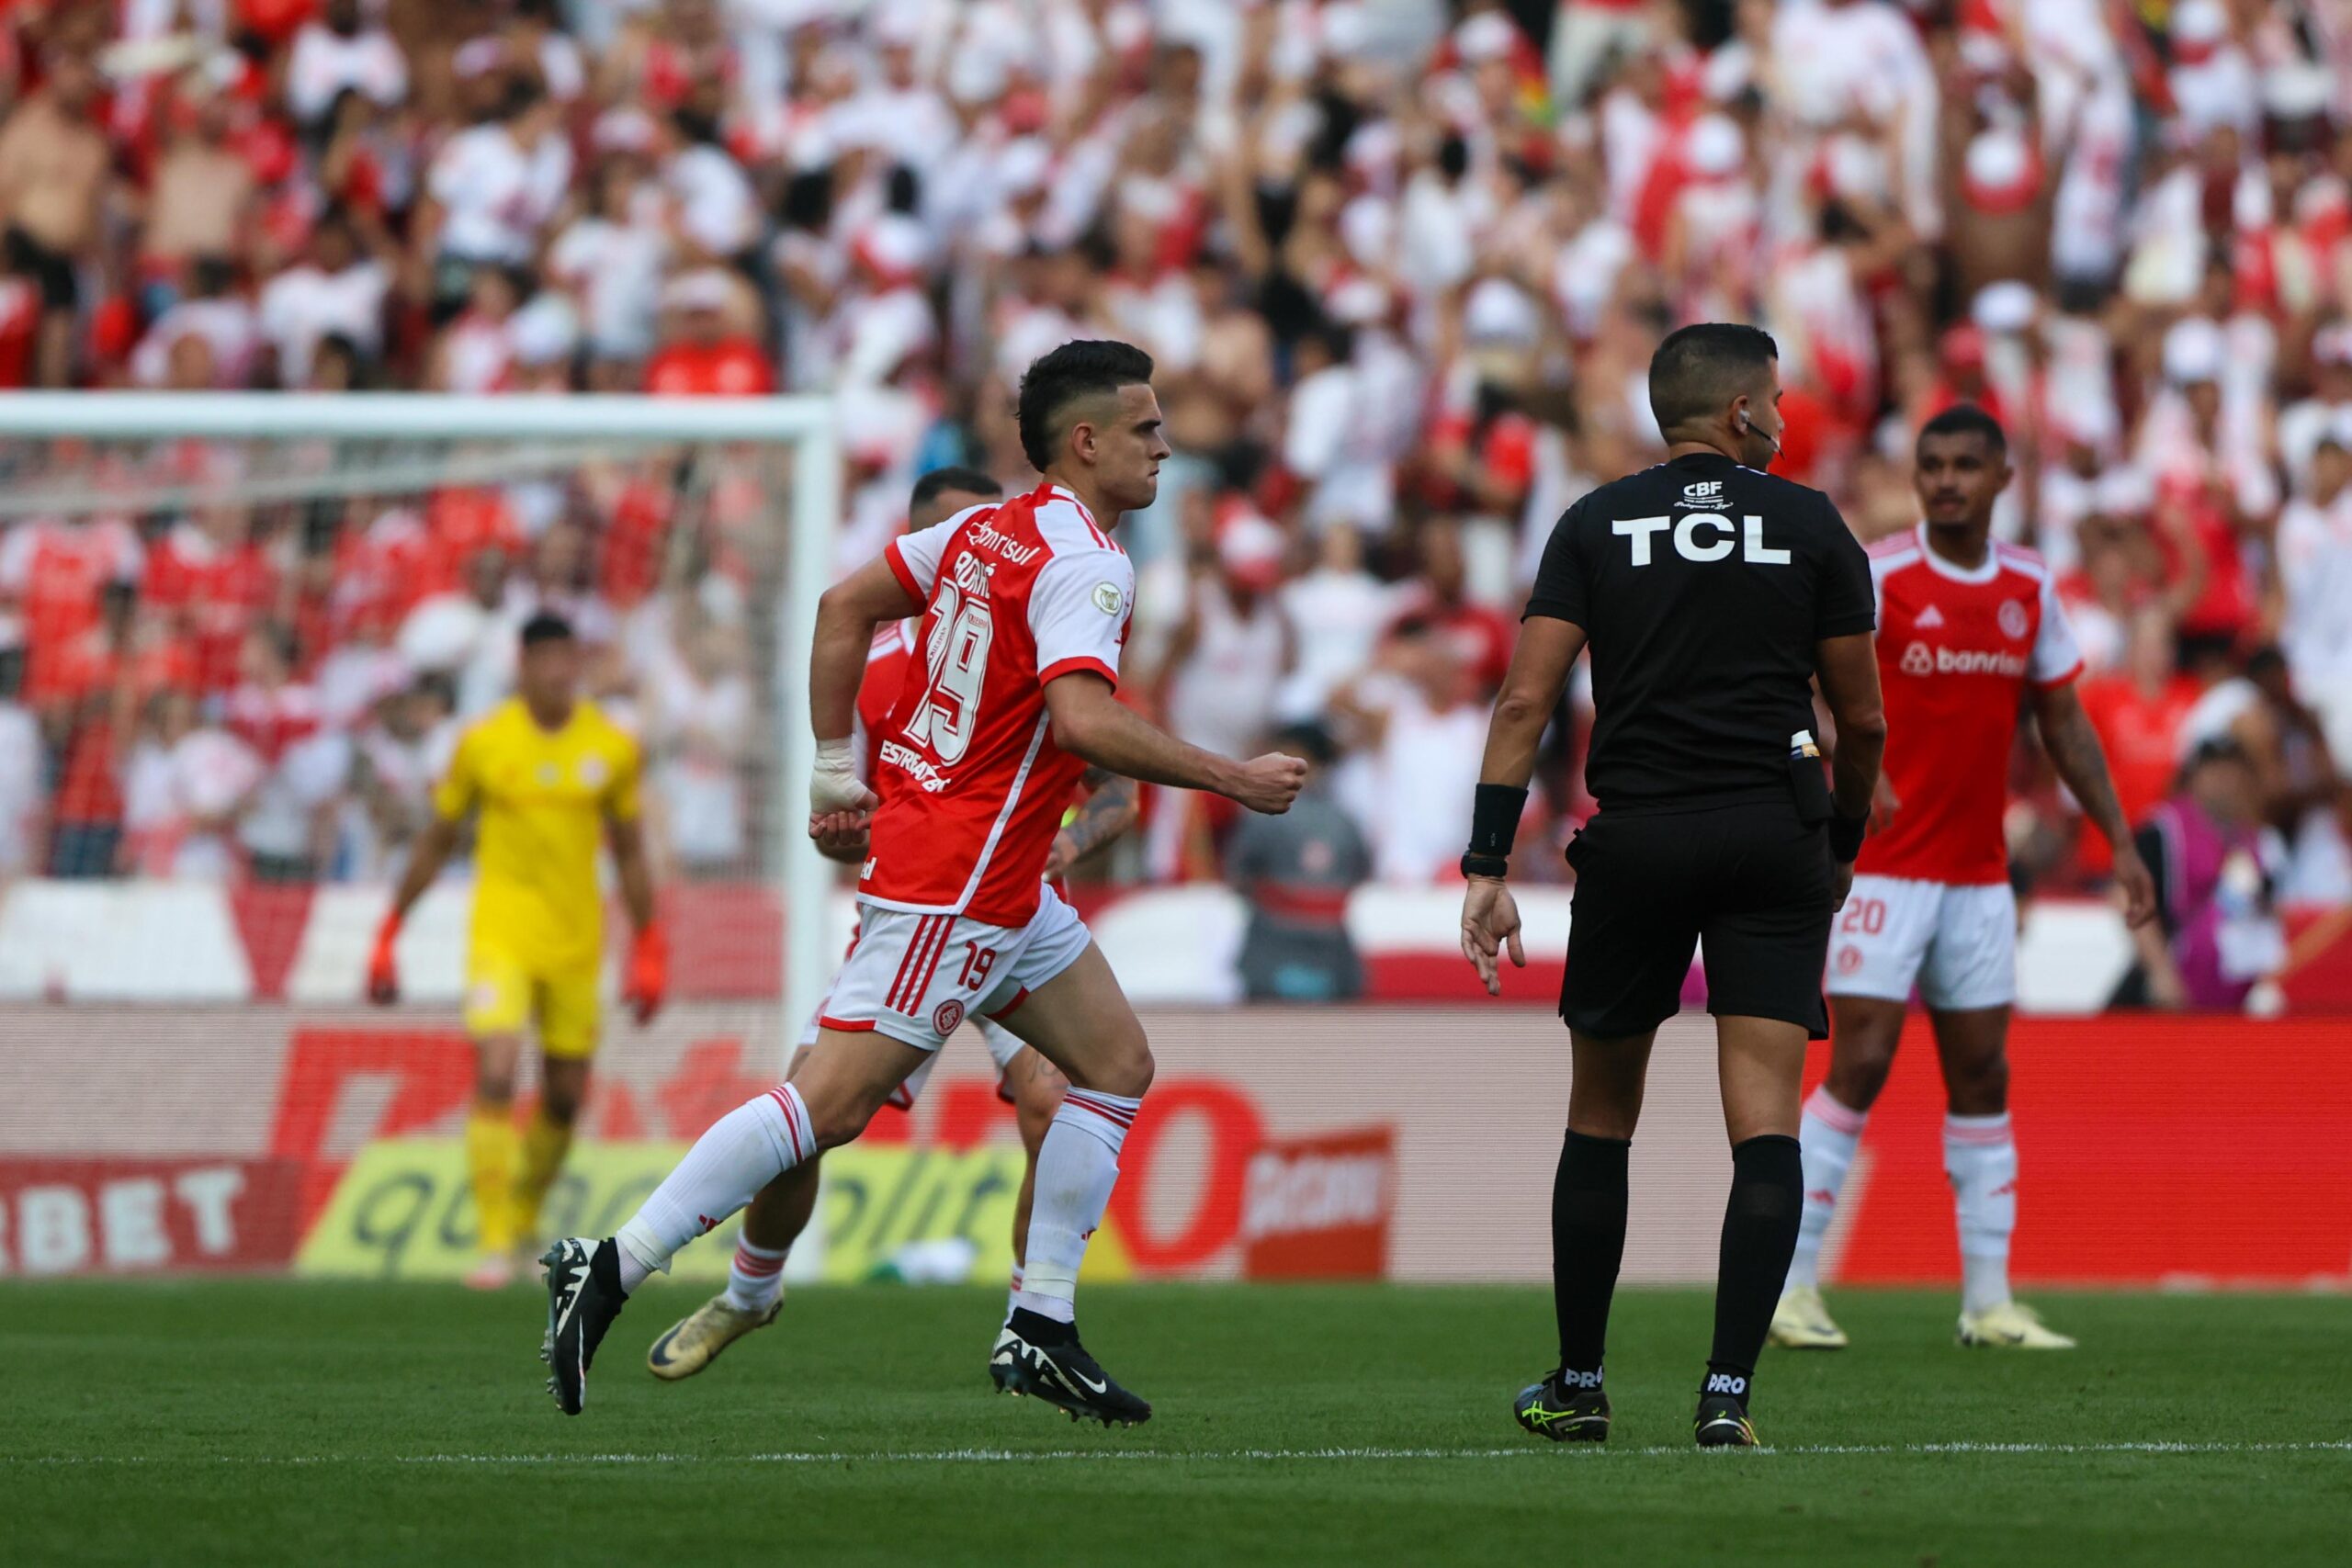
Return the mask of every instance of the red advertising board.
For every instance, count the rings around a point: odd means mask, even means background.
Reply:
[[[2020,1280],[2074,1283],[2342,1284],[2352,1272],[2352,1144],[2343,1134],[2352,1098],[2352,1032],[2341,1021],[2165,1017],[2114,1017],[2084,1021],[2022,1020],[2012,1028],[2010,1103],[2021,1162],[2013,1271]],[[1957,1269],[1952,1205],[1941,1162],[1942,1093],[1927,1019],[1913,1015],[1888,1089],[1871,1112],[1860,1167],[1845,1199],[1850,1230],[1832,1258],[1838,1279],[1879,1283],[1948,1280]],[[1815,1047],[1813,1077],[1826,1068],[1826,1047]]]
[[[294,1197],[301,1168],[286,1161],[212,1158],[0,1158],[0,1273],[29,1276],[254,1270],[280,1269],[289,1261],[298,1239]]]
[[[1385,1277],[1396,1182],[1395,1137],[1391,1127],[1381,1127],[1268,1142],[1251,1157],[1247,1171],[1240,1227],[1243,1276],[1251,1279],[1376,1279]]]
[[[1465,1007],[1144,1010],[1160,1072],[1125,1146],[1109,1218],[1124,1271],[1138,1279],[1367,1274],[1422,1282],[1544,1279],[1549,1195],[1568,1091],[1566,1034],[1547,1010],[1478,1002]],[[300,1250],[363,1150],[458,1139],[471,1083],[469,1046],[443,1010],[0,1006],[0,1270],[8,1274],[277,1268]],[[2340,1135],[2352,1094],[2352,1040],[2340,1021],[2178,1017],[2018,1021],[2012,1031],[2012,1101],[2023,1164],[2015,1273],[2021,1282],[2346,1285],[2352,1275],[2352,1149]],[[1699,1283],[1713,1278],[1729,1160],[1715,1082],[1712,1021],[1686,1013],[1660,1029],[1633,1156],[1628,1283]],[[582,1148],[674,1146],[772,1081],[786,1047],[774,1007],[685,1003],[642,1030],[617,1024],[598,1055]],[[1941,1095],[1931,1039],[1919,1021],[1872,1115],[1825,1256],[1833,1280],[1950,1281],[1958,1255],[1940,1151]],[[863,1142],[924,1154],[1008,1148],[1015,1132],[977,1044],[957,1040],[914,1111],[880,1114]],[[925,1220],[951,1229],[970,1191]],[[968,1160],[955,1168],[983,1186],[1001,1173]]]

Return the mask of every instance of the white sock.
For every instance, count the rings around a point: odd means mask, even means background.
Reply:
[[[775,1176],[818,1152],[808,1114],[797,1089],[787,1083],[764,1092],[722,1117],[707,1131],[617,1235],[622,1288],[632,1292],[651,1271],[666,1269],[675,1250],[725,1221]]]
[[[1855,1157],[1868,1114],[1843,1105],[1820,1086],[1806,1100],[1801,1120],[1800,1137],[1804,1179],[1804,1194],[1799,1236],[1787,1278],[1787,1286],[1818,1286],[1820,1253],[1842,1187]]]
[[[2010,1244],[2016,1223],[2018,1161],[2008,1114],[1985,1117],[1946,1116],[1943,1135],[1944,1165],[1953,1187],[1962,1266],[1962,1310],[1974,1314],[2003,1305],[2011,1299],[2007,1273]]]
[[[740,1239],[730,1266],[729,1282],[724,1298],[728,1305],[741,1312],[763,1312],[780,1298],[783,1290],[782,1272],[788,1248],[767,1249]]]
[[[1009,1323],[1010,1314],[1013,1307],[1019,1304],[1019,1298],[1023,1283],[1023,1270],[1017,1262],[1011,1271],[1006,1319]]]
[[[1037,1160],[1031,1222],[1021,1284],[1012,1295],[1012,1304],[1064,1323],[1074,1321],[1074,1292],[1088,1238],[1100,1224],[1117,1175],[1117,1156],[1141,1100],[1074,1088],[1069,1090],[1044,1139]]]

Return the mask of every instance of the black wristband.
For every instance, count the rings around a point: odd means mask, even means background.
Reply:
[[[1476,787],[1473,826],[1467,852],[1475,856],[1509,857],[1527,796],[1526,788],[1481,783]]]
[[[1841,865],[1850,863],[1857,859],[1866,833],[1868,819],[1848,818],[1841,814],[1833,814],[1826,826],[1829,845],[1834,861]]]
[[[1464,854],[1460,863],[1461,872],[1465,880],[1475,877],[1501,879],[1507,876],[1509,866],[1508,859],[1501,856],[1481,854],[1474,851]]]

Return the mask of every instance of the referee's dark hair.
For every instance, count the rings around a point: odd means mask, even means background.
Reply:
[[[916,480],[910,498],[909,510],[910,513],[919,513],[944,493],[952,492],[1001,499],[1003,493],[1001,485],[989,474],[969,467],[949,466],[927,471]]]
[[[574,633],[571,625],[565,617],[553,612],[539,611],[526,619],[520,629],[519,641],[521,649],[527,649],[544,643],[573,640]]]
[[[1762,329],[1739,323],[1708,322],[1687,325],[1668,333],[1655,353],[1648,371],[1648,391],[1652,411],[1662,434],[1670,443],[1679,428],[1706,421],[1742,391],[1759,387],[1778,356],[1776,342]]]
[[[1996,456],[2005,455],[2007,449],[2006,434],[1998,421],[1978,405],[1962,401],[1945,409],[1929,419],[1920,429],[1917,439],[1921,444],[1929,436],[1961,435],[1973,434],[1981,437],[1990,451]]]
[[[1131,344],[1111,340],[1080,340],[1062,344],[1030,365],[1019,388],[1017,423],[1023,456],[1041,473],[1056,457],[1065,427],[1064,418],[1073,404],[1089,398],[1115,394],[1122,387],[1149,383],[1155,367],[1150,355]]]

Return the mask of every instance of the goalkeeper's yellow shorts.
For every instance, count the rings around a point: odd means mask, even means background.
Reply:
[[[593,1055],[599,1039],[600,967],[594,963],[552,970],[529,964],[495,947],[477,945],[469,952],[464,1021],[469,1033],[477,1039],[522,1034],[535,1021],[541,1049],[551,1057],[578,1059]]]

